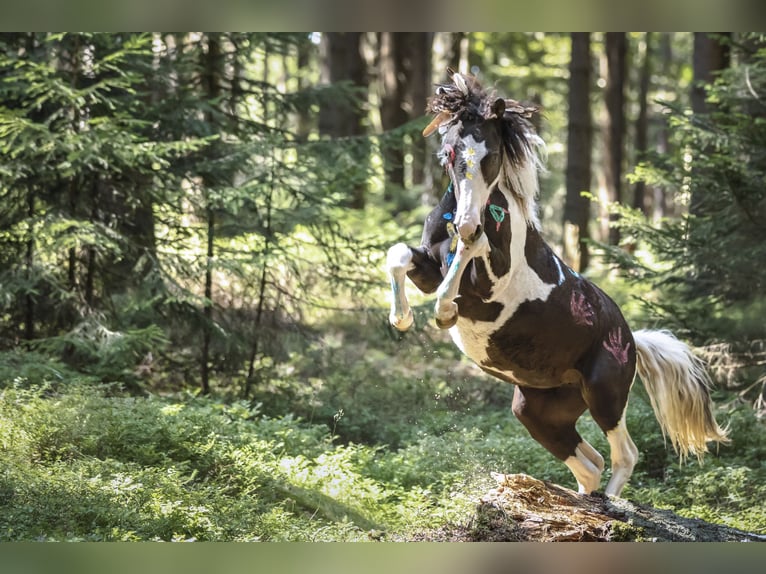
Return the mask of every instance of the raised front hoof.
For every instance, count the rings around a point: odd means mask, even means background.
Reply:
[[[404,332],[408,330],[413,325],[414,321],[414,317],[411,308],[406,315],[402,317],[397,316],[392,314],[389,317],[390,324],[399,331]]]
[[[458,315],[454,314],[453,316],[443,319],[438,316],[435,317],[435,322],[437,326],[441,329],[448,329],[452,327],[457,323]]]

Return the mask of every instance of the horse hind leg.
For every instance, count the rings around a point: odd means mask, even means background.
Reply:
[[[411,327],[414,321],[412,310],[409,305],[405,292],[405,277],[408,271],[414,267],[412,260],[413,256],[412,250],[404,243],[400,243],[393,246],[388,250],[386,264],[387,270],[391,281],[392,295],[391,308],[389,319],[392,326],[401,331],[406,331]]]
[[[569,456],[564,462],[576,478],[578,485],[578,492],[581,494],[589,494],[595,491],[599,488],[604,467],[604,460],[600,453],[585,440],[581,439],[580,443],[575,448],[574,454]]]
[[[596,370],[585,386],[585,399],[594,420],[605,434],[610,447],[611,477],[605,490],[606,495],[619,496],[631,476],[638,459],[638,450],[629,435],[625,421],[625,414],[627,410],[628,396],[633,378],[627,375],[628,371],[609,368],[604,369],[603,365],[608,363],[601,362],[601,370]]]
[[[599,488],[604,467],[604,459],[576,430],[576,422],[587,407],[578,387],[569,385],[563,387],[543,390],[517,387],[514,394],[513,411],[515,415],[527,429],[532,437],[566,465],[573,474],[577,482],[579,494],[589,494]]]
[[[620,496],[621,492],[631,476],[636,463],[638,459],[638,450],[628,433],[624,418],[621,418],[616,427],[605,433],[610,446],[612,474],[605,491],[606,494],[612,496]]]

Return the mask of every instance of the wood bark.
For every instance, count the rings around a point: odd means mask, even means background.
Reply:
[[[27,198],[27,215],[30,227],[26,241],[25,264],[25,270],[28,280],[31,284],[34,271],[35,245],[33,229],[31,227],[33,223],[35,215],[35,194],[33,190],[29,188]],[[35,339],[35,298],[29,290],[25,295],[24,306],[24,338],[29,341]]]
[[[380,37],[380,65],[381,97],[380,113],[383,132],[388,132],[405,124],[408,120],[408,114],[405,108],[406,92],[406,44],[409,35],[405,33],[383,32]],[[389,183],[402,189],[405,185],[404,158],[404,151],[403,142],[390,136],[384,145],[383,152],[384,166],[386,174],[387,192],[388,199],[392,198]]]
[[[413,537],[412,541],[462,541],[497,542],[502,541],[555,542],[626,541],[662,542],[691,542],[695,541],[744,542],[766,541],[766,535],[748,532],[698,519],[681,517],[669,510],[662,510],[620,498],[610,498],[598,493],[588,496],[580,495],[572,490],[522,474],[492,474],[498,485],[478,500],[475,512],[466,523],[449,525],[443,528],[424,531]]]
[[[211,202],[209,191],[215,183],[210,175],[203,176],[206,199],[205,209],[207,229],[207,237],[204,284],[203,321],[203,336],[201,354],[201,392],[207,395],[210,391],[210,352],[213,318],[213,273],[214,245],[216,228],[215,211]],[[216,101],[221,92],[221,61],[222,55],[220,39],[220,34],[211,34],[207,35],[207,51],[204,55],[204,89],[209,101]],[[211,112],[206,112],[208,121],[212,122],[213,118]]]
[[[430,32],[415,33],[410,46],[410,65],[407,86],[408,90],[407,99],[408,112],[411,119],[415,119],[424,115],[427,98],[432,94],[432,52],[434,33]],[[432,187],[433,183],[431,175],[428,141],[418,134],[413,136],[411,147],[412,157],[412,185],[421,185],[427,188]]]
[[[730,60],[729,40],[731,33],[718,33],[714,34],[694,32],[693,70],[694,78],[691,93],[692,112],[696,115],[703,115],[711,111],[710,107],[706,101],[707,90],[706,86],[713,83],[718,73],[729,66]],[[692,181],[691,197],[689,209],[692,214],[699,213],[700,208],[701,196],[697,188]],[[694,175],[692,171],[692,180],[694,180]]]
[[[322,82],[331,85],[348,80],[359,92],[367,93],[369,86],[366,66],[361,52],[362,34],[355,32],[342,32],[338,33],[323,33],[320,46],[322,66],[321,74]],[[350,101],[346,98],[340,98],[325,102],[322,106],[319,118],[319,134],[335,138],[359,138],[367,133],[364,124],[366,113],[364,103],[357,93]],[[362,209],[365,205],[366,187],[364,183],[360,182],[353,186],[349,193],[349,208]],[[352,150],[356,161],[366,163],[368,150],[365,142],[359,140]]]
[[[605,133],[605,171],[608,201],[618,203],[623,203],[622,188],[625,124],[625,98],[624,91],[626,72],[627,38],[626,33],[611,32],[606,33],[605,46],[607,65],[607,74],[605,90],[605,100],[607,112],[607,121]],[[611,245],[618,245],[620,237],[619,230],[610,224],[608,241]],[[616,222],[616,215],[610,214],[610,223]]]
[[[636,158],[636,163],[642,161],[647,151],[648,141],[648,96],[651,73],[652,51],[652,33],[646,32],[642,43],[643,59],[640,71],[639,82],[639,113],[636,122],[635,148]],[[646,199],[646,183],[640,180],[634,185],[633,194],[633,201],[632,205],[635,209],[639,209],[647,216],[648,210]]]
[[[591,64],[590,33],[571,33],[571,50],[569,88],[569,119],[567,143],[566,196],[563,215],[564,223],[563,256],[569,265],[581,272],[587,268],[589,261],[589,253],[587,241],[589,237],[590,200],[582,195],[582,191],[591,191],[592,126],[590,104]]]
[[[654,185],[652,188],[652,217],[655,221],[669,215],[672,210],[672,206],[668,204],[672,203],[672,194],[670,194],[664,185]],[[658,43],[660,75],[666,78],[670,77],[670,71],[673,58],[673,39],[671,33],[660,33]],[[663,117],[657,131],[656,148],[656,152],[661,156],[668,156],[671,150],[669,133],[667,119]]]
[[[427,99],[431,92],[432,63],[431,59],[434,34],[427,32],[384,32],[379,35],[379,69],[381,98],[380,109],[381,125],[385,133],[382,152],[386,174],[386,199],[395,200],[399,209],[405,204],[397,190],[420,185],[432,187],[433,179],[428,160],[428,141],[417,134],[397,134],[396,130],[411,121],[423,116]],[[411,156],[411,163],[407,165],[407,156]]]

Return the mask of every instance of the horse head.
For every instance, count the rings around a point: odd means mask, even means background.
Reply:
[[[457,199],[455,225],[463,242],[470,245],[483,233],[485,206],[494,187],[499,185],[517,200],[529,222],[537,226],[534,202],[537,191],[537,171],[541,164],[536,150],[543,145],[529,120],[539,108],[522,105],[514,100],[497,97],[485,91],[475,77],[448,70],[452,83],[438,85],[433,96],[428,101],[427,111],[436,115],[422,134],[427,137],[438,130],[442,144],[438,156],[450,176]]]

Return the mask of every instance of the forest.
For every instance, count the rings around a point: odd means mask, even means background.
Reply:
[[[0,541],[374,541],[441,540],[458,529],[479,540],[476,503],[494,484],[491,473],[522,473],[576,490],[570,471],[532,438],[511,413],[513,386],[482,373],[433,322],[433,298],[410,291],[416,325],[404,334],[389,326],[390,284],[384,268],[387,249],[399,241],[418,246],[425,219],[450,181],[437,160],[438,138],[424,138],[427,100],[449,68],[475,76],[502,96],[541,107],[534,126],[546,144],[547,162],[540,180],[540,217],[544,238],[573,270],[595,282],[619,304],[631,328],[670,329],[708,363],[718,423],[728,427],[731,443],[684,464],[666,441],[641,383],[633,386],[626,420],[640,457],[624,499],[754,533],[766,534],[766,58],[766,35],[759,33],[634,32],[514,33],[270,33],[0,33]],[[610,445],[587,413],[577,429],[603,454]]]

